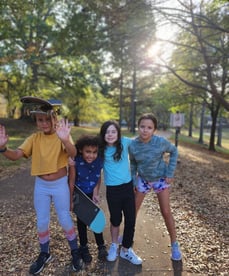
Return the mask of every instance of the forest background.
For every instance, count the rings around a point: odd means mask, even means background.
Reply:
[[[64,104],[62,114],[70,119],[75,125],[97,125],[109,118],[116,119],[133,133],[135,132],[136,118],[143,112],[154,112],[159,120],[159,127],[170,128],[170,114],[178,111],[185,114],[185,127],[189,137],[197,135],[198,142],[204,144],[206,136],[209,150],[215,151],[216,147],[223,147],[228,139],[229,116],[228,83],[229,23],[228,19],[229,3],[224,0],[199,1],[187,0],[183,1],[123,0],[88,1],[72,0],[61,1],[53,0],[22,1],[2,0],[0,6],[0,96],[0,117],[20,118],[24,116],[19,97],[30,95],[41,97],[46,99],[57,98]]]
[[[174,193],[170,196],[175,217],[178,222],[178,232],[188,270],[196,274],[209,275],[228,275],[228,166],[229,128],[229,109],[228,83],[229,23],[228,17],[229,5],[227,0],[187,0],[180,1],[126,0],[99,0],[95,1],[65,0],[1,0],[0,7],[0,123],[5,125],[10,135],[9,147],[16,148],[33,129],[32,123],[26,120],[20,100],[22,96],[31,95],[47,99],[54,98],[62,101],[62,115],[70,119],[73,123],[72,133],[74,138],[81,133],[97,133],[101,123],[110,118],[117,119],[125,128],[123,134],[134,136],[136,121],[141,112],[154,112],[159,120],[159,127],[170,128],[170,115],[178,111],[185,115],[185,123],[179,135],[179,146],[180,161],[177,172]],[[24,233],[24,224],[33,234],[36,242],[34,215],[27,206],[23,209],[21,204],[30,202],[27,186],[23,186],[26,197],[14,197],[13,192],[22,192],[21,185],[15,185],[15,191],[8,184],[1,189],[1,202],[2,206],[0,215],[3,235],[8,238],[2,239],[3,250],[1,271],[6,271],[6,275],[25,271],[31,261],[30,246],[25,246],[27,237]],[[8,161],[1,156],[0,161],[0,179],[9,178],[20,168],[29,165],[29,161],[23,159],[23,163]],[[56,239],[56,249],[63,262],[67,262],[65,251],[61,253],[62,237]],[[144,203],[149,213],[159,214],[160,210],[151,208],[152,198]],[[183,144],[185,140],[201,144],[201,148]],[[56,262],[46,270],[59,269]],[[223,150],[227,155],[218,154],[215,151]],[[12,248],[12,236],[17,246]],[[17,213],[17,228],[14,221]],[[153,206],[158,206],[154,198]]]

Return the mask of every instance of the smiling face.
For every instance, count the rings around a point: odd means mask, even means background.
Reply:
[[[114,126],[113,124],[109,126],[106,131],[104,139],[106,142],[108,146],[113,146],[118,139],[118,131],[115,126],[115,124]]]
[[[142,119],[139,123],[138,127],[139,137],[141,141],[145,143],[149,142],[154,133],[156,129],[155,128],[154,122],[150,119]]]
[[[97,158],[98,154],[98,146],[91,146],[85,145],[82,150],[81,152],[82,156],[82,157],[87,163],[91,163]]]
[[[45,134],[48,135],[54,133],[55,131],[53,127],[52,117],[50,115],[39,113],[35,114],[36,121],[37,127],[37,128]]]

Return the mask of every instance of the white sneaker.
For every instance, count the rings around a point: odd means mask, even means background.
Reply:
[[[123,249],[123,247],[120,252],[120,257],[129,261],[133,264],[138,265],[142,264],[142,259],[138,256],[137,256],[131,247],[130,249],[129,247],[128,251],[125,252]]]
[[[112,243],[110,247],[108,252],[107,259],[109,261],[115,261],[118,255],[117,249],[118,251],[118,245],[116,243]]]

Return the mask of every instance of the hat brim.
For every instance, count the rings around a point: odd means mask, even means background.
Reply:
[[[48,106],[50,107],[50,110],[53,106],[49,101],[43,100],[43,99],[31,96],[25,96],[21,98],[21,102],[25,104],[41,105]]]
[[[60,110],[61,102],[57,100],[44,100],[40,98],[31,96],[25,96],[21,98],[21,102],[25,105],[26,109],[28,110],[31,115],[34,114],[48,114],[51,110],[55,111],[58,115],[60,114]]]
[[[46,115],[50,114],[50,113],[39,110],[34,110],[30,111],[31,116],[32,115],[35,114],[41,114]]]

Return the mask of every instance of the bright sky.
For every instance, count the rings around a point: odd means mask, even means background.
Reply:
[[[172,46],[170,43],[162,42],[156,42],[149,50],[149,57],[154,58],[154,59],[162,52],[166,52],[166,56],[170,56],[172,51]],[[173,40],[175,35],[176,29],[176,27],[171,25],[170,22],[169,24],[158,26],[158,29],[156,33],[156,37],[159,39],[166,40]],[[169,0],[164,3],[165,4],[160,4],[160,6],[172,8],[178,7],[179,5],[180,4],[176,1],[178,0]]]

